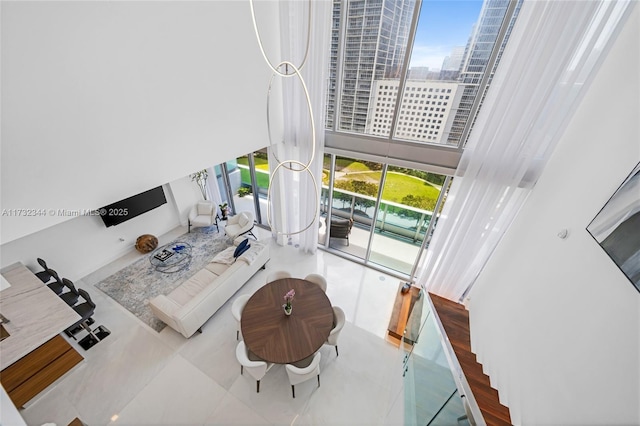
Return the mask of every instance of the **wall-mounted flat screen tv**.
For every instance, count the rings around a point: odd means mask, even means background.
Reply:
[[[632,283],[640,293],[640,162],[632,171],[622,184],[588,226],[587,230]]]
[[[108,227],[114,226],[154,209],[166,203],[166,198],[162,187],[160,186],[152,189],[101,208],[99,209],[100,215],[105,225]]]

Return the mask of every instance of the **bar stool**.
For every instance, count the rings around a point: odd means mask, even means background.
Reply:
[[[49,272],[49,269],[46,263],[43,259],[37,257],[37,261],[43,269],[43,271],[38,272],[35,274],[43,283],[47,283],[51,280],[52,276]]]
[[[48,269],[48,273],[53,277],[55,281],[46,285],[58,295],[62,294],[63,290],[65,289],[65,285],[64,284],[60,279],[56,271],[52,270],[53,269]]]
[[[93,315],[95,310],[96,305],[91,299],[88,293],[83,289],[78,289],[79,295],[86,301],[77,305],[73,306],[73,308],[81,317],[81,319],[75,323],[66,330],[65,331],[67,335],[77,340],[71,331],[78,326],[82,326],[89,334],[98,341],[99,340],[93,333],[89,325],[89,321]]]
[[[72,307],[78,302],[80,294],[75,287],[72,281],[66,278],[63,278],[62,281],[65,286],[69,289],[69,291],[61,294],[58,296],[68,305]]]

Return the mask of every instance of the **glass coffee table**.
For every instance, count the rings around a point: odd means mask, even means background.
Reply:
[[[156,271],[164,273],[176,273],[186,268],[190,265],[192,257],[192,247],[189,243],[177,241],[163,246],[154,251],[149,258]]]

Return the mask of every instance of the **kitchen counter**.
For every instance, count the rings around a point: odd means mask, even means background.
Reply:
[[[10,283],[10,287],[0,291],[0,313],[10,321],[3,324],[9,336],[0,342],[0,370],[4,369],[11,365],[60,333],[82,318],[21,263],[16,263],[0,270],[2,276]]]

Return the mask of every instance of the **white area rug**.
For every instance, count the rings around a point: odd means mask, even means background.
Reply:
[[[156,271],[150,260],[152,253],[142,255],[140,259],[102,281],[95,286],[131,312],[142,321],[158,332],[164,328],[165,324],[154,316],[149,306],[149,300],[160,294],[167,294],[184,282],[204,267],[218,253],[231,246],[233,242],[223,233],[211,232],[210,228],[195,228],[191,232],[176,238],[171,244],[178,242],[186,242],[192,246],[192,257],[190,266],[181,271],[169,274]]]

